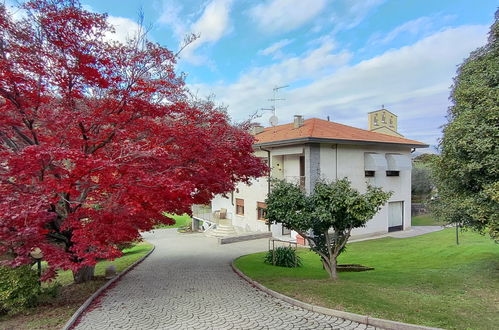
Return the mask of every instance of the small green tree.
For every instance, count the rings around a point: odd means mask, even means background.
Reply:
[[[380,188],[368,186],[366,194],[362,194],[352,188],[347,178],[333,182],[320,182],[316,183],[313,193],[308,196],[296,185],[283,181],[275,181],[272,189],[266,200],[268,221],[272,223],[280,223],[297,232],[308,241],[311,249],[320,256],[324,267],[333,281],[338,279],[336,268],[338,256],[344,248],[351,234],[352,229],[364,226],[388,200],[391,193],[383,192]]]
[[[411,174],[411,190],[412,198],[413,202],[422,202],[426,200],[431,193],[434,186],[431,175],[431,169],[427,166],[414,163]]]
[[[440,143],[441,156],[437,160],[434,167],[438,197],[432,211],[439,218],[450,223],[456,223],[483,233],[488,232],[493,239],[499,240],[499,153],[497,149],[499,137],[499,9],[490,31],[488,43],[471,54],[458,69],[450,97],[453,103],[448,112],[448,123],[444,126],[443,137]]]

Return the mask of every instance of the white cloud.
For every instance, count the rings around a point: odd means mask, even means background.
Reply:
[[[404,33],[408,33],[414,35],[418,34],[422,30],[427,28],[432,25],[433,18],[427,17],[421,17],[416,19],[415,19],[398,26],[383,37],[378,37],[376,43],[385,44],[389,43],[395,39],[400,35]]]
[[[124,43],[129,39],[134,37],[143,29],[137,22],[133,20],[128,18],[109,15],[107,19],[109,24],[113,26],[115,31],[114,33],[108,32],[104,36],[107,40],[118,41]],[[22,9],[16,8],[12,1],[6,1],[5,3],[8,11],[16,20],[24,18],[27,18],[27,13]],[[90,12],[96,12],[91,6],[87,5],[82,5],[83,9]]]
[[[450,15],[444,16],[436,15],[438,16],[428,16],[420,17],[416,19],[406,22],[396,27],[392,30],[386,34],[376,33],[373,35],[367,43],[369,45],[379,45],[377,44],[385,45],[396,39],[401,35],[408,34],[413,36],[420,35],[428,35],[433,29],[433,33],[437,24],[442,25],[455,17]]]
[[[182,19],[180,13],[182,9],[182,5],[174,1],[164,1],[162,11],[160,16],[158,20],[158,23],[170,26],[172,29],[176,37],[180,40],[187,34],[188,30],[188,26],[186,24],[185,19],[186,18]]]
[[[337,5],[333,11],[332,17],[332,21],[335,26],[333,33],[343,30],[351,29],[361,23],[369,13],[373,9],[385,2],[385,0],[342,0],[338,1]]]
[[[232,2],[231,0],[214,0],[209,4],[207,5],[201,17],[191,27],[192,32],[201,34],[201,42],[213,42],[219,40],[226,32],[229,25],[229,16],[230,6]]]
[[[278,108],[278,115],[282,122],[289,122],[294,114],[302,114],[308,117],[324,117],[331,114],[332,120],[359,127],[367,127],[366,114],[384,104],[392,111],[399,115],[399,130],[409,138],[420,139],[424,142],[435,144],[439,125],[443,124],[448,104],[449,87],[457,67],[470,52],[486,42],[487,26],[462,26],[438,32],[411,45],[388,51],[377,57],[352,65],[348,65],[348,54],[333,54],[333,41],[325,42],[311,52],[269,66],[255,68],[241,76],[239,80],[233,84],[212,86],[202,85],[192,86],[205,94],[214,93],[220,101],[229,106],[229,113],[237,120],[242,120],[257,109],[268,106],[267,100],[271,94],[273,85],[290,84],[291,87],[283,91],[280,97],[287,98]],[[431,131],[436,133],[430,136],[421,134],[420,131]]]
[[[141,33],[142,27],[135,21],[131,19],[123,17],[112,16],[108,16],[107,20],[108,20],[109,24],[113,26],[115,31],[114,33],[109,32],[105,34],[105,38],[109,40],[118,41],[124,43],[128,40],[137,36],[138,33]]]
[[[219,40],[231,30],[230,19],[230,12],[233,0],[212,0],[199,12],[187,14],[181,14],[182,10],[182,6],[176,1],[163,1],[163,6],[161,14],[158,20],[158,24],[168,25],[173,31],[176,38],[180,43],[179,48],[184,46],[184,37],[192,33],[199,35],[199,38],[189,44],[180,54],[181,59],[195,65],[206,64],[207,59],[203,56],[195,52],[203,45],[217,42]]]
[[[271,81],[277,84],[288,83],[299,80],[308,79],[317,79],[329,73],[339,67],[347,63],[351,56],[351,54],[347,52],[334,53],[336,46],[332,39],[326,38],[318,47],[299,56],[287,58],[276,64],[264,67],[258,67],[251,70],[243,79],[259,79],[263,78],[267,81]]]
[[[212,0],[205,8],[200,18],[190,26],[189,32],[196,34],[199,34],[200,37],[183,50],[180,57],[196,65],[204,64],[206,60],[205,58],[194,53],[198,48],[207,43],[215,43],[230,31],[230,18],[229,16],[232,3],[232,0]]]
[[[248,11],[250,15],[262,29],[272,32],[285,32],[293,30],[303,25],[320,13],[327,3],[326,0],[288,1],[290,0],[271,0],[255,6]]]
[[[13,1],[7,0],[3,2],[7,11],[11,16],[14,20],[20,20],[26,18],[28,18],[27,12],[23,9],[18,7],[18,5]]]
[[[110,41],[117,41],[123,43],[127,42],[128,40],[137,36],[138,34],[143,32],[143,27],[141,26],[135,21],[131,19],[124,17],[108,15],[107,20],[110,25],[114,27],[114,32],[107,32],[104,36],[104,38]],[[85,10],[91,12],[96,12],[92,6],[83,3],[82,8]]]
[[[330,73],[339,67],[346,64],[352,55],[347,52],[332,53],[335,48],[334,41],[324,37],[321,44],[316,48],[301,55],[285,59],[278,63],[268,66],[254,68],[242,75],[236,83],[229,85],[209,85],[198,84],[189,86],[194,90],[196,90],[205,95],[215,94],[217,98],[220,102],[229,106],[229,111],[236,120],[246,119],[247,115],[260,108],[269,106],[267,99],[271,96],[271,90],[276,85],[297,84],[305,80],[312,80],[319,79]]]
[[[293,42],[293,40],[288,39],[284,39],[274,43],[268,47],[264,49],[259,51],[258,54],[263,55],[272,55],[274,59],[281,58],[283,58],[282,49]]]

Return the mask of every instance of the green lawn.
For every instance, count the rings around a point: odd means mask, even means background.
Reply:
[[[176,228],[183,227],[190,223],[191,222],[191,218],[187,214],[181,215],[164,214],[174,219],[176,223],[173,225],[163,225],[163,224],[155,226],[155,228],[159,229],[160,228]]]
[[[152,244],[145,242],[141,242],[129,249],[123,250],[123,256],[113,261],[103,261],[98,263],[95,268],[95,276],[100,277],[104,276],[106,267],[112,264],[115,266],[118,273],[125,269],[139,259],[148,252],[152,249]],[[73,276],[71,271],[63,271],[59,272],[55,281],[63,286],[68,285],[73,283]]]
[[[92,281],[80,284],[74,284],[71,272],[69,271],[59,272],[55,282],[61,285],[59,293],[56,297],[41,297],[41,301],[36,308],[32,308],[13,316],[0,316],[0,329],[60,329],[74,313],[84,302],[90,296],[107,281],[104,277],[105,268],[111,263],[115,265],[118,272],[123,270],[142,257],[154,247],[148,242],[142,242],[129,249],[123,250],[124,254],[121,258],[116,259],[113,261],[104,261],[97,264],[95,272],[96,278]],[[42,284],[46,287],[46,283]]]
[[[340,273],[340,280],[336,283],[330,281],[322,267],[318,256],[306,249],[300,249],[299,253],[303,260],[303,267],[295,269],[271,266],[263,263],[264,252],[245,256],[236,260],[236,266],[247,275],[271,289],[306,302],[346,311],[404,322],[437,327],[460,329],[494,329],[499,323],[499,246],[490,239],[471,232],[461,233],[461,245],[455,246],[455,229],[447,229],[442,231],[407,239],[386,238],[348,244],[347,250],[339,259],[339,263],[357,263],[376,268],[372,271],[353,273]]]
[[[425,215],[421,215],[412,217],[412,226],[443,226],[447,223],[441,222],[435,219],[432,215],[428,214],[423,214]]]

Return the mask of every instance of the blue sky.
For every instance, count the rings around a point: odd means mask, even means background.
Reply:
[[[367,129],[367,113],[380,108],[381,104],[399,116],[399,132],[409,138],[436,145],[441,133],[440,126],[445,123],[450,88],[456,68],[471,51],[485,43],[488,30],[499,2],[495,0],[273,0],[81,0],[87,9],[108,14],[110,22],[116,26],[116,33],[112,38],[123,39],[137,28],[135,21],[141,8],[145,16],[145,24],[150,27],[150,38],[174,51],[178,50],[185,35],[191,32],[198,33],[202,36],[182,52],[177,69],[188,74],[187,83],[193,91],[202,97],[212,95],[217,103],[225,105],[234,121],[241,121],[260,108],[269,108],[273,86],[290,85],[280,91],[279,97],[286,100],[278,102],[277,113],[280,123],[290,122],[296,113],[307,117],[330,118],[334,121]],[[268,126],[269,112],[263,112],[258,121]]]

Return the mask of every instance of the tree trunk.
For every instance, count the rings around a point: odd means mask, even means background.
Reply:
[[[334,255],[329,257],[329,260],[323,258],[322,261],[324,269],[328,272],[329,276],[330,279],[334,281],[338,280],[337,269],[336,271],[337,262],[336,257],[338,257]]]
[[[330,256],[330,262],[331,268],[330,275],[330,279],[335,281],[338,280],[337,269],[337,256],[338,255],[334,254]]]
[[[78,272],[73,272],[74,282],[77,283],[82,283],[87,282],[93,279],[94,275],[95,266],[84,266],[77,271]]]

